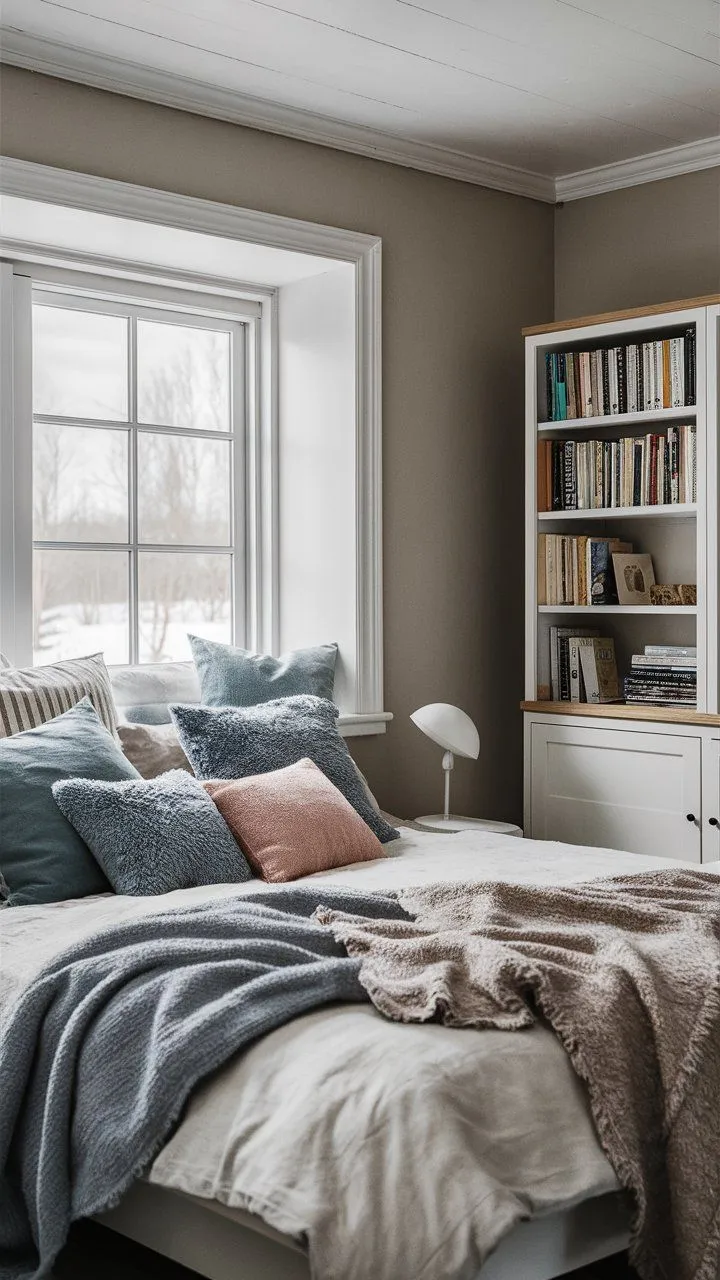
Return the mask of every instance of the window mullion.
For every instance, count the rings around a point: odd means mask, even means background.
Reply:
[[[129,318],[130,332],[128,371],[129,384],[128,395],[130,410],[129,467],[129,533],[131,546],[129,560],[129,655],[131,664],[136,664],[139,659],[139,574],[138,551],[138,446],[137,411],[137,314],[131,314]]]

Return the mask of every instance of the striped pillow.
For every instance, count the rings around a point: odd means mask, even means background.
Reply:
[[[45,666],[21,669],[9,667],[0,667],[0,738],[8,737],[18,732],[34,728],[71,709],[85,696],[89,697],[103,724],[116,736],[116,715],[109,675],[101,653],[86,657],[61,661]]]

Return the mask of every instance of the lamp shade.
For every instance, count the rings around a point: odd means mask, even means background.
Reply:
[[[454,705],[443,703],[426,704],[411,714],[410,718],[421,731],[444,749],[460,756],[477,759],[479,754],[479,736],[475,724],[466,713]]]

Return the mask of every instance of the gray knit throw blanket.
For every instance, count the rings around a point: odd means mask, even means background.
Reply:
[[[367,1001],[358,979],[359,961],[350,959],[329,930],[310,917],[320,902],[368,916],[402,916],[397,902],[381,895],[317,888],[290,887],[263,894],[155,913],[108,927],[60,955],[21,993],[12,1010],[3,1015],[0,1042],[0,1277],[5,1280],[47,1277],[72,1221],[111,1207],[161,1148],[193,1087],[253,1039],[309,1010],[332,1001]]]
[[[440,884],[401,892],[398,899],[415,920],[365,920],[327,909],[317,913],[354,957],[362,958],[360,979],[378,1010],[399,1021],[439,1020],[448,1025],[521,1030],[540,1014],[550,1023],[587,1088],[599,1139],[621,1183],[633,1193],[636,1207],[630,1258],[644,1280],[718,1280],[720,1251],[720,878],[710,873],[669,870],[557,888],[495,883],[480,885]]]

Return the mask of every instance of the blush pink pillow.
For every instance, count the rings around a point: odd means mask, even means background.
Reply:
[[[382,844],[349,802],[312,760],[306,758],[282,769],[237,780],[212,780],[203,784],[246,856],[254,872],[265,881],[277,882],[288,881],[317,872],[385,856]]]

